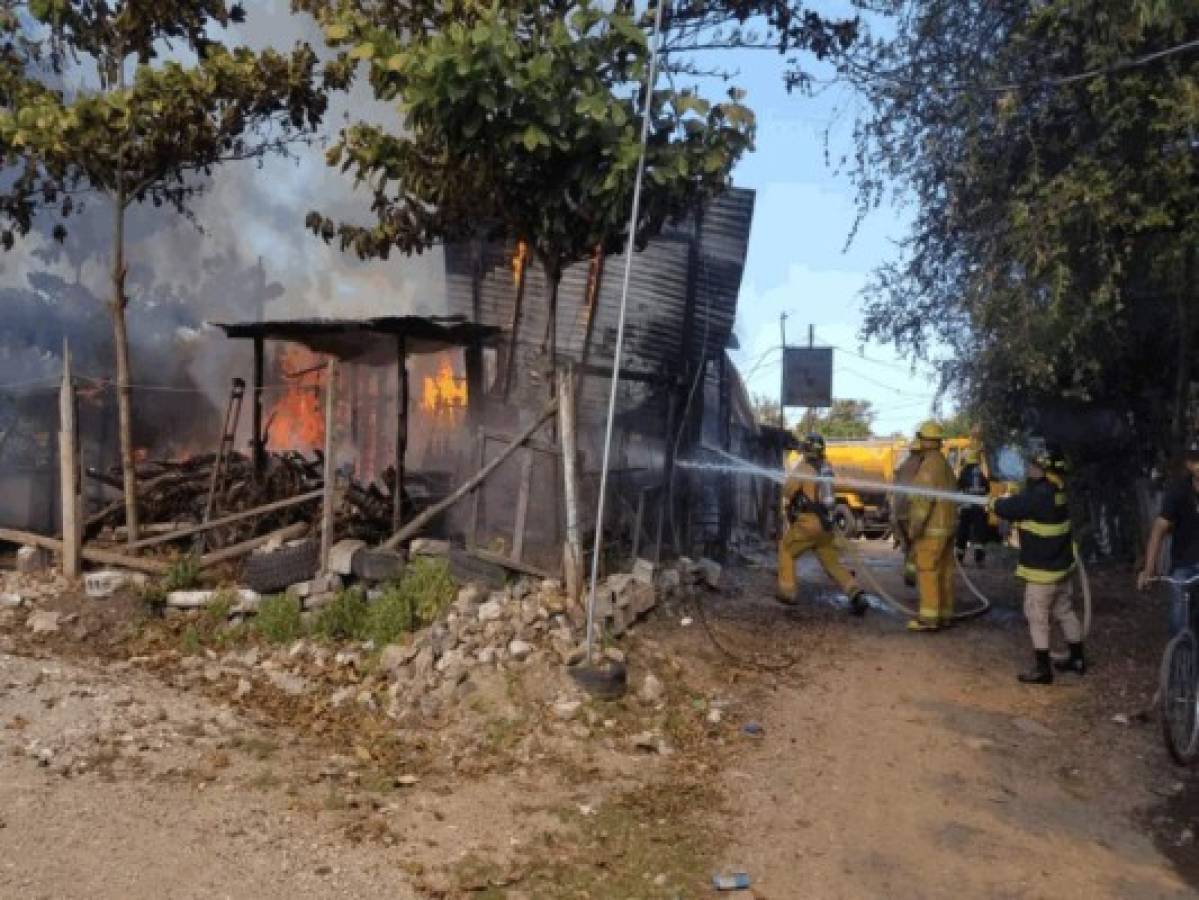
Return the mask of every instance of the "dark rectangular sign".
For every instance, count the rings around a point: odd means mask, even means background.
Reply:
[[[784,351],[782,381],[782,407],[830,407],[832,403],[833,348],[787,347]]]

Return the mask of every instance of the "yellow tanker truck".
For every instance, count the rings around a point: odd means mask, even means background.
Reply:
[[[837,475],[887,484],[894,483],[894,474],[909,454],[909,442],[905,439],[865,439],[861,440],[827,440],[826,455],[829,464]],[[838,488],[835,493],[836,505],[833,516],[834,524],[841,533],[851,538],[861,536],[885,538],[891,533],[890,510],[887,494],[883,491],[872,492]],[[973,442],[971,438],[952,438],[945,441],[943,447],[948,462],[955,473],[960,471],[964,455]],[[992,468],[985,452],[981,461],[984,474],[991,480],[991,494],[1001,496],[1012,488],[1008,483],[992,476]]]

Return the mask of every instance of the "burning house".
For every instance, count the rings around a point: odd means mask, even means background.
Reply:
[[[446,315],[228,322],[216,325],[232,343],[249,342],[246,370],[231,382],[222,432],[205,446],[139,465],[139,502],[150,528],[124,548],[133,553],[201,534],[202,561],[231,559],[273,536],[315,533],[394,548],[416,534],[450,538],[483,563],[545,577],[562,573],[568,518],[579,526],[570,546],[591,546],[624,261],[600,256],[565,270],[554,323],[549,321],[543,272],[520,245],[494,243],[445,248]],[[745,387],[728,355],[752,217],[754,193],[733,189],[699,215],[671,225],[637,254],[632,269],[603,545],[618,556],[724,555],[738,526],[760,528],[770,501],[756,485],[731,478],[697,481],[673,465],[704,443],[754,457],[761,442]],[[83,539],[122,529],[122,503],[110,493],[83,508]],[[115,472],[91,468],[89,480],[114,491],[121,486]],[[569,467],[562,450],[567,432],[578,448]],[[559,402],[564,383],[575,403]]]

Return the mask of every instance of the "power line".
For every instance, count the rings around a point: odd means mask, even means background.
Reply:
[[[931,88],[956,92],[975,91],[991,93],[1005,93],[1036,88],[1056,88],[1150,64],[1164,58],[1199,49],[1199,38],[1129,59],[1067,75],[1050,77],[1022,82],[1013,82],[991,85],[974,82],[952,82],[931,85],[927,82],[902,77],[895,72],[877,72],[848,58],[844,59],[845,64],[863,77],[887,81],[906,87],[921,88]]]

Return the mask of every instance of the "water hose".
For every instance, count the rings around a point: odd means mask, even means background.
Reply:
[[[857,569],[873,589],[876,596],[898,613],[911,617],[917,617],[919,612],[889,594],[875,577],[865,559],[850,542],[839,536],[834,540],[837,547],[846,551],[855,562]],[[953,613],[952,621],[962,621],[982,615],[989,611],[992,605],[988,598],[975,586],[965,574],[960,564],[955,558],[955,566],[970,590],[980,602],[979,606]]]
[[[688,461],[679,463],[686,468],[728,470],[734,469],[784,484],[788,476],[811,482],[885,491],[891,493],[935,498],[965,505],[986,506],[989,502],[987,498],[966,494],[908,485],[884,484],[836,476],[830,477],[778,471],[741,459],[720,449],[704,445],[705,449],[729,461],[729,464],[716,464]],[[838,536],[836,545],[849,553],[881,600],[903,615],[916,616],[916,612],[890,595],[875,578],[863,558],[849,542]],[[1078,571],[1083,604],[1081,628],[1084,640],[1089,634],[1092,622],[1092,596],[1089,576],[1078,549],[1074,546],[1074,556]],[[992,603],[966,574],[960,563],[955,558],[955,567],[967,587],[979,602],[979,606],[955,614],[952,619],[956,621],[972,618],[984,614],[992,607]]]

